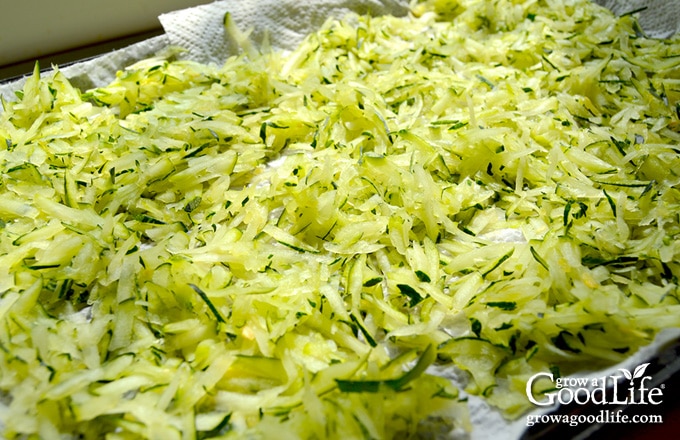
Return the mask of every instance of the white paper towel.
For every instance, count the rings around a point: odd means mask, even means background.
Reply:
[[[118,71],[140,60],[157,54],[168,48],[169,42],[166,35],[160,35],[118,50],[112,51],[97,57],[65,66],[60,66],[59,70],[68,78],[73,85],[83,91],[96,87],[106,85],[114,80]],[[0,96],[7,101],[12,101],[16,100],[15,92],[23,87],[27,76],[10,82],[0,83]],[[49,70],[51,66],[40,66]],[[4,111],[0,105],[0,112]]]
[[[636,14],[639,24],[648,36],[654,38],[668,38],[680,30],[680,0],[596,0],[596,3],[608,8],[616,14],[621,15],[630,13],[634,11],[638,11]]]
[[[405,16],[409,11],[409,0],[250,0],[246,1],[224,0],[205,5],[160,15],[159,19],[171,44],[184,48],[188,51],[185,58],[205,63],[211,62],[221,64],[227,56],[236,53],[238,48],[224,31],[224,17],[227,12],[242,32],[250,32],[250,39],[256,44],[260,44],[266,36],[272,48],[290,50],[299,44],[305,36],[317,29],[330,17],[341,18],[351,12],[356,12],[360,14]]]
[[[274,0],[222,0],[209,4],[160,15],[159,19],[171,44],[188,50],[184,58],[206,63],[222,63],[226,57],[237,52],[238,48],[224,31],[224,17],[227,12],[242,31],[250,33],[249,38],[257,45],[266,37],[273,48],[291,50],[308,34],[319,28],[328,17],[340,18],[351,12],[362,14],[403,16],[408,13],[410,0]],[[618,15],[634,12],[642,28],[648,36],[655,38],[667,38],[678,32],[680,25],[680,0],[596,0],[597,3],[610,9]]]

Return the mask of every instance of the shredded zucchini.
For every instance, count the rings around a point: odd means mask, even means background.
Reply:
[[[680,274],[680,39],[646,39],[632,15],[619,17],[585,0],[430,0],[414,3],[408,18],[355,16],[329,21],[291,53],[246,51],[218,66],[158,58],[144,60],[119,73],[114,83],[81,93],[58,71],[42,77],[37,69],[0,117],[0,423],[6,439],[409,438],[470,429],[464,395],[477,393],[512,419],[532,407],[524,394],[527,379],[538,371],[558,371],[563,375],[616,363],[651,341],[659,330],[680,325],[678,278]],[[427,369],[432,366],[468,371],[471,379],[463,391]]]

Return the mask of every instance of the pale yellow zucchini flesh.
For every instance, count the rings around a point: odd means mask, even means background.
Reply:
[[[113,84],[81,93],[59,72],[33,75],[0,116],[0,426],[6,439],[406,438],[470,428],[464,395],[479,395],[511,419],[532,408],[525,394],[527,378],[538,372],[568,373],[612,365],[651,341],[659,330],[680,325],[678,287],[680,243],[680,39],[646,39],[632,15],[618,17],[585,0],[416,1],[408,18],[354,16],[328,22],[291,53],[247,51],[217,66],[154,57],[120,72]],[[461,391],[427,367],[469,373],[469,383]]]

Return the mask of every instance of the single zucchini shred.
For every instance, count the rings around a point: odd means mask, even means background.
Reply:
[[[656,40],[641,36],[634,15],[618,17],[587,0],[428,0],[414,3],[408,17],[351,15],[341,20],[331,19],[290,53],[248,50],[217,66],[158,57],[142,61],[120,72],[111,84],[80,93],[59,70],[43,76],[37,68],[13,102],[3,101],[0,128],[0,420],[3,438],[166,439],[249,438],[415,438],[471,428],[463,392],[480,395],[512,420],[532,408],[524,393],[527,379],[537,372],[558,371],[563,375],[616,363],[653,340],[659,330],[679,326],[680,224],[680,39]],[[470,383],[461,391],[427,367],[468,371]]]

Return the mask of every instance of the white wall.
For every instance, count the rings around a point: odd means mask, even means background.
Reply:
[[[0,66],[36,59],[43,56],[159,28],[160,24],[157,18],[161,13],[211,2],[210,0],[26,0],[0,0]]]

